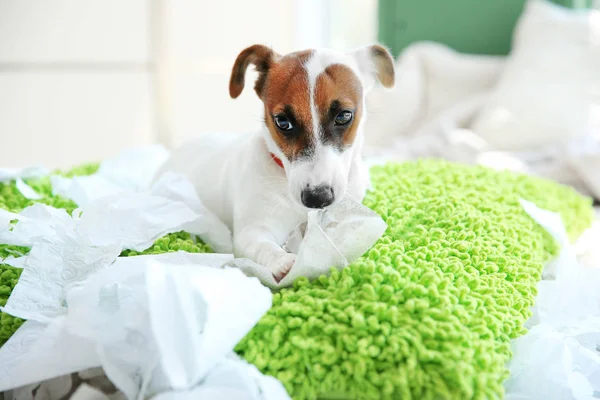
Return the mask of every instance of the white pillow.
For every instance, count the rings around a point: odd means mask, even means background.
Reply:
[[[505,57],[464,54],[438,43],[423,41],[414,43],[402,51],[395,64],[396,74],[396,84],[392,90],[377,86],[367,97],[368,117],[366,121],[365,143],[367,147],[376,147],[388,149],[393,141],[398,138],[418,135],[423,132],[437,131],[441,118],[451,114],[450,119],[458,123],[463,119],[471,121],[474,111],[461,111],[472,103],[481,104],[480,96],[491,91],[499,78],[504,64]]]
[[[489,143],[491,148],[498,150],[525,150],[545,145],[566,143],[573,139],[592,134],[594,129],[590,115],[595,103],[600,105],[600,10],[573,10],[561,7],[545,1],[531,0],[526,3],[524,12],[517,24],[513,37],[512,50],[501,77],[489,100],[473,121],[471,129]]]

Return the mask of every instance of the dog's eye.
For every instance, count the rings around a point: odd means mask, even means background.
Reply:
[[[350,111],[346,110],[339,113],[338,113],[334,121],[336,126],[337,125],[345,125],[349,123],[352,119],[354,114]]]
[[[274,117],[274,121],[278,128],[283,131],[289,131],[293,129],[293,126],[289,119],[283,115],[277,115]]]

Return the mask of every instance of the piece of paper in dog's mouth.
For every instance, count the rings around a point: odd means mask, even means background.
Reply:
[[[306,233],[308,222],[308,220],[299,224],[290,234],[286,242],[282,247],[286,252],[291,253],[297,254],[301,243]]]
[[[329,273],[331,267],[342,269],[363,255],[381,236],[387,230],[387,225],[379,215],[367,207],[351,199],[345,199],[339,203],[324,210],[309,211],[307,221],[300,224],[292,231],[283,247],[288,252],[296,254],[296,261],[289,273],[279,283],[275,280],[270,269],[247,259],[236,259],[227,264],[241,269],[246,275],[257,277],[264,285],[274,289],[290,286],[299,277],[314,279]]]

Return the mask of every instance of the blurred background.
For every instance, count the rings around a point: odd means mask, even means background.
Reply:
[[[570,184],[600,199],[600,0],[587,0],[101,0],[0,0],[0,167],[45,166],[51,168],[65,168],[86,162],[103,160],[128,147],[159,143],[172,148],[190,136],[217,131],[245,133],[260,128],[262,116],[261,104],[249,86],[236,101],[228,97],[229,72],[238,53],[250,44],[263,43],[282,53],[306,48],[325,47],[346,50],[379,41],[390,48],[396,60],[397,84],[393,91],[377,90],[368,97],[367,156],[400,159],[436,157],[533,173]]]
[[[213,131],[249,132],[258,128],[261,120],[261,104],[251,89],[234,101],[228,95],[229,74],[236,56],[244,48],[255,43],[268,44],[281,53],[309,47],[332,47],[344,49],[377,41],[377,0],[255,0],[251,1],[173,0],[0,0],[0,147],[3,151],[0,163],[2,167],[41,164],[48,167],[65,167],[114,155],[121,148],[158,142],[169,146],[176,145],[187,135]]]

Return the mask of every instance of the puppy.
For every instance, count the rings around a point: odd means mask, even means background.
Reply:
[[[237,98],[244,89],[246,69],[252,64],[259,74],[253,89],[264,104],[264,127],[257,134],[239,135],[203,135],[179,147],[161,168],[159,174],[169,171],[185,174],[193,184],[204,205],[224,221],[232,230],[235,256],[250,259],[269,268],[277,281],[282,279],[293,266],[296,257],[281,248],[290,233],[299,223],[306,221],[308,210],[328,207],[347,196],[361,202],[369,184],[368,172],[361,159],[366,111],[364,96],[377,80],[388,89],[394,85],[394,68],[392,56],[384,47],[377,45],[369,46],[350,53],[344,53],[327,50],[308,50],[281,56],[264,45],[255,45],[242,50],[233,66],[229,87],[231,98]]]

